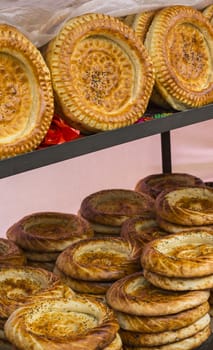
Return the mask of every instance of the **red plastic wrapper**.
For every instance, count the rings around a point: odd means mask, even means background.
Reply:
[[[53,145],[62,144],[62,143],[76,139],[83,136],[80,133],[80,131],[73,128],[64,122],[64,121],[59,115],[55,113],[53,118],[49,129],[44,139],[40,145],[39,148],[47,147]]]

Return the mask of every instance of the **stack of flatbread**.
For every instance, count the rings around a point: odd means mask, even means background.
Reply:
[[[197,228],[213,231],[213,189],[209,187],[204,187],[194,186],[192,187],[185,187],[174,189],[173,190],[169,189],[161,192],[158,196],[155,203],[156,209],[156,213],[158,225],[164,230],[171,233],[181,232],[186,231],[190,231]]]
[[[67,286],[62,284],[60,280],[57,276],[46,270],[25,266],[16,267],[12,266],[2,266],[0,269],[0,340],[6,347],[10,345],[4,331],[4,325],[10,315],[19,307],[26,303],[31,302],[32,298],[37,299],[57,297],[63,297],[67,295],[74,295],[74,292]]]
[[[193,230],[192,231],[179,233],[167,236],[168,237],[157,239],[147,244],[142,252],[141,259],[141,263],[144,269],[144,276],[153,284],[164,289],[177,291],[209,289],[213,288],[213,231]]]
[[[39,212],[24,217],[17,222],[8,229],[6,234],[8,238],[20,247],[21,247],[27,259],[27,264],[31,266],[44,268],[51,271],[53,270],[56,260],[61,251],[62,251],[72,243],[89,237],[93,237],[94,233],[93,230],[87,221],[77,215],[58,212]]]
[[[105,304],[94,298],[76,296],[67,296],[63,297],[56,297],[34,300],[30,303],[24,305],[13,312],[10,316],[5,325],[5,333],[10,342],[16,346],[20,350],[40,349],[47,350],[53,349],[55,350],[64,349],[115,350],[122,350],[122,344],[121,339],[118,333],[119,325],[112,310]]]
[[[155,216],[154,200],[149,195],[142,193],[137,193],[136,191],[125,189],[107,189],[93,193],[84,198],[80,206],[79,214],[91,224],[96,235],[118,236],[120,234],[122,225],[127,219],[132,218],[138,215],[142,215],[147,218],[154,218]]]
[[[212,17],[213,10],[211,5],[202,12],[192,7],[188,6],[177,5],[163,8],[156,11],[150,11],[137,14],[129,21],[129,17],[123,20],[132,27],[137,35],[145,45],[152,60],[155,72],[155,85],[151,97],[151,101],[164,108],[179,110],[184,110],[208,104],[213,102],[213,76],[211,72],[213,67],[212,58],[212,42],[213,38]]]
[[[149,195],[153,198],[156,199],[157,197],[162,191],[170,189],[174,189],[178,187],[203,186],[205,186],[205,185],[202,179],[194,175],[186,173],[159,173],[155,174],[152,174],[142,178],[138,181],[135,187],[135,190],[139,192],[145,193]]]
[[[135,349],[140,350],[157,350],[161,349],[172,350],[177,350],[182,349],[186,350],[195,348],[202,344],[209,336],[211,332],[210,327],[209,305],[208,300],[210,294],[208,290],[177,292],[163,290],[152,285],[145,279],[142,272],[138,272],[117,281],[109,288],[106,294],[106,299],[107,303],[115,311],[120,327],[120,334],[125,350]]]
[[[93,238],[79,241],[71,245],[67,248],[58,256],[54,270],[55,274],[59,275],[60,279],[74,290],[79,293],[98,295],[104,297],[106,292],[113,282],[127,275],[141,270],[140,260],[136,250],[135,252],[130,243],[121,238],[111,237],[107,237],[103,238]]]

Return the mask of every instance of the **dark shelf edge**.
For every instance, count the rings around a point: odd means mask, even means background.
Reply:
[[[182,127],[212,119],[213,119],[213,104],[207,106],[182,112],[178,112],[166,117],[136,124],[120,129],[98,133],[59,145],[35,151],[0,161],[0,178],[4,178],[24,172],[66,160],[114,146],[132,141],[153,135],[155,135]]]

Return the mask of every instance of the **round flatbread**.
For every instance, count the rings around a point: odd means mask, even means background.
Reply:
[[[77,215],[58,212],[38,212],[25,216],[9,228],[6,233],[7,237],[25,250],[31,250],[39,253],[44,252],[59,252],[63,250],[72,243],[85,238],[91,237],[95,234],[87,221]]]
[[[213,65],[212,59],[213,51],[212,45],[213,35],[213,29],[210,23],[204,15],[193,7],[177,5],[164,8],[155,15],[148,32],[146,36],[145,45],[153,62],[155,73],[155,88],[165,101],[173,108],[177,110],[185,110],[189,108],[197,107],[212,103],[213,99],[213,77],[212,73]]]
[[[161,229],[169,233],[189,232],[191,231],[198,230],[196,229],[201,230],[213,232],[213,225],[194,226],[190,226],[175,224],[163,219],[162,217],[158,216],[156,218],[157,223]]]
[[[151,218],[155,217],[154,204],[154,200],[149,196],[145,194],[139,193],[132,190],[122,189],[110,189],[108,190],[102,190],[91,194],[84,198],[81,203],[80,210],[81,215],[88,220],[102,224],[110,225],[115,226],[120,226],[129,218],[138,215],[147,216],[145,217]]]
[[[150,242],[144,247],[141,257],[141,263],[144,269],[167,277],[184,278],[193,278],[209,276],[213,274],[213,232],[207,231],[194,230],[190,232],[184,232],[166,236],[167,237],[160,238]]]
[[[160,193],[157,198],[155,203],[157,215],[165,220],[179,225],[193,226],[204,226],[213,224],[213,188],[207,187],[184,187],[171,190],[166,190]]]
[[[69,349],[72,347],[76,349],[87,349],[94,350],[98,348],[103,349],[111,344],[115,338],[119,328],[117,321],[114,316],[113,312],[103,303],[94,298],[76,296],[71,298],[54,298],[33,302],[22,307],[17,310],[10,316],[5,325],[5,333],[8,339],[20,349],[25,349],[30,347],[46,349]]]
[[[113,283],[106,293],[106,301],[114,310],[119,311],[133,315],[142,316],[158,316],[174,314],[197,306],[208,300],[210,293],[208,290],[202,291],[172,292],[163,290],[152,285],[145,279],[142,272],[138,272],[121,279]]]
[[[54,109],[52,86],[49,71],[44,60],[39,51],[18,29],[7,24],[0,24],[0,62],[1,82],[0,127],[0,159],[11,157],[34,150],[41,142],[48,131],[53,115],[53,107]]]
[[[167,290],[177,291],[198,290],[203,290],[211,288],[213,288],[213,274],[207,276],[195,278],[182,278],[168,277],[143,269],[144,274],[145,278],[151,283],[157,287]]]
[[[70,19],[61,29],[58,34],[49,44],[45,55],[47,63],[51,72],[53,87],[59,107],[62,111],[62,115],[68,123],[84,132],[95,132],[119,128],[132,124],[138,120],[145,111],[150,97],[154,82],[154,74],[151,61],[144,46],[131,28],[115,17],[102,14],[89,13]]]
[[[199,178],[193,175],[185,173],[157,173],[159,174],[155,174],[149,175],[139,180],[135,187],[135,191],[146,193],[152,197],[155,198],[163,191],[169,189],[173,189],[178,187],[203,186],[204,186],[204,182]]]
[[[60,254],[56,261],[56,267],[66,275],[79,280],[100,281],[112,281],[116,280],[141,269],[140,262],[137,255],[135,256],[134,250],[130,243],[121,238],[109,237],[104,238],[93,238],[79,241],[71,245]]]

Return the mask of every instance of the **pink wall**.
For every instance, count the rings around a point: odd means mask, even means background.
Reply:
[[[81,200],[87,195],[100,189],[115,188],[126,188],[133,189],[137,181],[141,178],[152,173],[161,172],[161,162],[160,135],[150,137],[139,140],[70,160],[0,180],[0,191],[1,195],[0,214],[0,236],[4,237],[8,227],[25,215],[38,211],[50,210],[77,213]],[[172,142],[172,150],[173,172],[187,172],[200,177],[205,180],[213,180],[213,139],[212,135],[213,125],[213,120],[178,129],[171,132]]]

